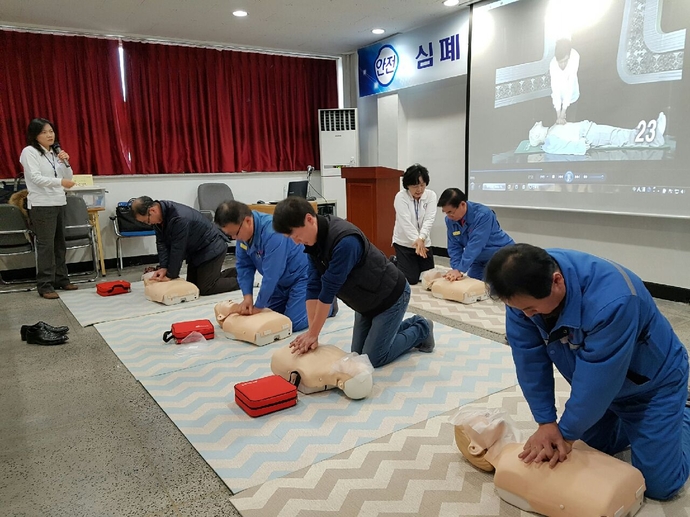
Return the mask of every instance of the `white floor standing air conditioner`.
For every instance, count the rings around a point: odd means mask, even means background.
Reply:
[[[322,184],[322,194],[326,199],[337,201],[337,216],[347,219],[347,207],[345,181],[341,176],[341,167],[352,167],[359,166],[359,148],[357,114],[357,108],[346,108],[344,109],[323,109],[318,111],[319,117],[320,165]]]

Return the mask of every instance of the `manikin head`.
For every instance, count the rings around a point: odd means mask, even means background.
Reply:
[[[493,461],[497,459],[504,446],[509,443],[519,442],[519,432],[510,418],[504,411],[497,409],[483,409],[468,407],[462,407],[449,421],[455,425],[455,432],[456,444],[465,458],[476,467],[491,473],[494,469]]]
[[[529,142],[532,147],[536,147],[544,144],[547,134],[548,128],[544,127],[541,121],[537,121],[534,125],[529,132]]]

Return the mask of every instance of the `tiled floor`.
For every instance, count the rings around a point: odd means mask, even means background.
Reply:
[[[0,295],[0,445],[0,515],[17,516],[197,516],[238,515],[230,502],[231,493],[131,374],[123,366],[93,327],[81,328],[61,302],[42,299],[34,292]],[[39,320],[70,327],[70,342],[64,346],[46,347],[28,345],[19,339],[19,327]],[[685,344],[690,344],[690,305],[659,301],[659,305]],[[500,338],[497,334],[434,315],[424,314],[444,324],[493,339]],[[141,267],[125,272],[124,279],[139,279]],[[112,271],[108,278],[117,277]]]

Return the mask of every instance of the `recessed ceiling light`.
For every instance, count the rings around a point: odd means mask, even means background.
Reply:
[[[241,10],[236,10],[238,11],[234,11],[232,14],[237,17],[245,17],[249,14],[245,11]]]
[[[385,30],[380,28],[376,28],[372,30],[373,35],[374,34],[378,34],[376,35],[384,34],[385,32]]]
[[[459,0],[446,0],[442,3],[446,6],[449,7],[457,6],[459,4]]]

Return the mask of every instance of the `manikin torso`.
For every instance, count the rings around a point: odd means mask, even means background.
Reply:
[[[546,464],[526,464],[517,456],[523,449],[523,443],[517,443],[507,438],[505,422],[483,422],[481,416],[476,416],[455,429],[456,442],[463,455],[475,466],[486,471],[495,470],[494,483],[499,496],[506,501],[524,510],[548,516],[575,517],[628,517],[637,513],[643,502],[645,487],[644,479],[639,470],[624,462],[590,447],[580,440],[574,443],[573,448],[566,461],[559,463],[552,469]]]

